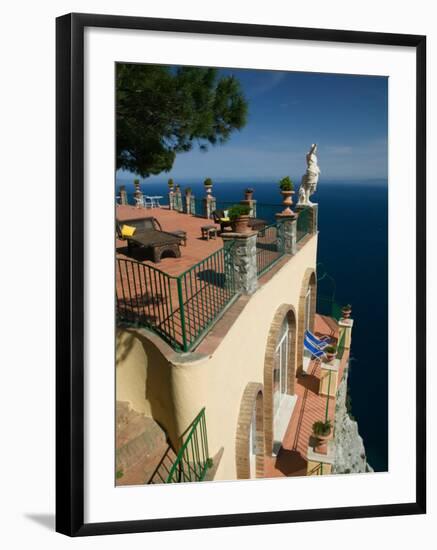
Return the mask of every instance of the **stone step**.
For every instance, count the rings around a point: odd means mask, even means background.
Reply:
[[[117,402],[116,409],[116,471],[119,476],[116,480],[116,485],[130,485],[147,483],[157,468],[164,454],[168,452],[168,444],[165,432],[154,419],[132,410],[127,402]]]
[[[123,471],[123,476],[117,480],[117,486],[156,483],[164,483],[166,480],[171,467],[176,456],[170,447],[156,449],[153,454],[144,455],[135,463]]]
[[[116,406],[116,449],[120,448],[131,440],[133,440],[147,430],[150,422],[150,419],[142,414],[130,408],[129,403],[117,401]]]

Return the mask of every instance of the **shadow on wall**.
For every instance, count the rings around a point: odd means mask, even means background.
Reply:
[[[172,394],[172,365],[164,357],[154,344],[141,334],[141,330],[131,329],[118,329],[116,333],[116,345],[117,377],[122,375],[117,368],[125,368],[136,375],[124,379],[125,384],[123,398],[132,404],[139,400],[133,396],[138,396],[140,388],[135,387],[140,379],[145,389],[140,391],[140,395],[144,396],[144,410],[149,411],[145,414],[154,419],[166,433],[167,437],[174,448],[178,447],[178,442],[175,418],[175,412]]]

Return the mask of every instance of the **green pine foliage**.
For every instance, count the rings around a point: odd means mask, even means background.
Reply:
[[[142,177],[169,171],[172,167],[177,154],[191,150],[196,142],[201,150],[206,150],[208,146],[225,143],[230,137],[233,131],[243,129],[247,120],[248,106],[238,80],[232,76],[219,77],[217,69],[209,68],[185,67],[176,68],[164,66],[118,63],[116,73],[117,168],[125,169],[135,173]]]

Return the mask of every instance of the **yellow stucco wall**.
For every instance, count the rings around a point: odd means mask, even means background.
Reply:
[[[116,400],[128,402],[133,409],[147,416],[154,418],[165,430],[170,438],[175,441],[177,440],[177,432],[174,407],[173,403],[172,366],[156,346],[148,339],[135,330],[117,330],[116,335]]]
[[[215,479],[236,479],[235,454],[235,442],[238,416],[244,389],[249,382],[263,382],[265,348],[271,323],[277,309],[284,303],[293,305],[297,313],[300,290],[305,271],[316,266],[317,235],[314,235],[296,255],[292,258],[267,282],[257,290],[212,355],[187,362],[188,357],[177,360],[177,353],[172,359],[172,367],[157,349],[146,341],[131,343],[129,352],[117,364],[117,399],[129,401],[134,408],[152,416],[167,429],[178,434],[183,433],[202,407],[205,406],[210,455],[214,455],[223,446],[224,452]],[[150,393],[151,389],[162,393],[161,397],[155,397]],[[154,384],[149,381],[151,367],[154,372]],[[149,385],[149,392],[143,390]],[[122,340],[127,337],[123,333]]]

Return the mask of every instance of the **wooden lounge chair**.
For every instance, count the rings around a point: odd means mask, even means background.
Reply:
[[[181,257],[180,248],[181,243],[185,237],[168,232],[163,231],[159,222],[155,217],[147,217],[146,218],[127,220],[121,222],[117,220],[116,225],[117,236],[122,239],[127,241],[129,254],[134,246],[151,249],[154,263],[159,263],[163,255],[177,257]],[[123,237],[121,227],[125,224],[136,228],[134,235],[127,237]]]

